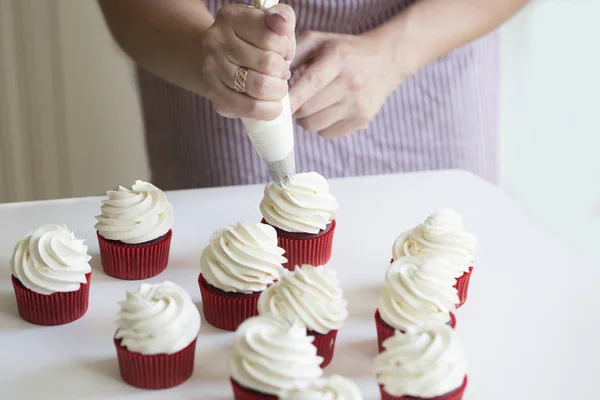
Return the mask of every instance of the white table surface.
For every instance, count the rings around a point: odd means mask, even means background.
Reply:
[[[331,180],[331,189],[341,203],[333,254],[329,267],[338,271],[349,302],[350,317],[340,331],[335,357],[325,375],[341,374],[358,382],[365,399],[378,399],[378,388],[372,374],[372,359],[376,352],[376,334],[373,315],[395,237],[437,209],[451,207],[463,215],[467,228],[480,238],[480,246],[467,304],[457,312],[457,327],[470,361],[469,382],[465,400],[505,400],[600,399],[600,386],[597,382],[600,345],[598,338],[600,302],[600,268],[585,262],[531,219],[514,200],[493,186],[466,172],[451,171]],[[191,379],[179,387],[155,392],[132,388],[121,381],[112,340],[118,301],[124,297],[125,291],[138,289],[139,282],[122,281],[109,277],[102,272],[93,225],[100,206],[100,197],[0,205],[0,268],[2,279],[0,285],[0,399],[227,399],[232,397],[228,381],[227,358],[233,334],[220,331],[203,322],[197,345],[195,370]],[[10,279],[9,259],[15,242],[30,230],[44,223],[64,223],[88,242],[93,268],[89,310],[83,318],[71,324],[55,327],[40,327],[26,323],[19,318]],[[262,197],[262,185],[168,192],[176,214],[170,261],[167,270],[149,282],[170,280],[185,287],[196,302],[201,302],[197,281],[200,254],[214,230],[225,224],[260,220],[258,205]]]

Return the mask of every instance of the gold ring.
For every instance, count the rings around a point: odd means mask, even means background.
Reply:
[[[234,80],[234,88],[236,92],[241,93],[246,93],[246,90],[245,86],[248,73],[248,70],[242,67],[240,67],[236,72]]]

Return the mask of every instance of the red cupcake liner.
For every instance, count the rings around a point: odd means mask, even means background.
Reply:
[[[393,336],[396,330],[390,326],[382,319],[378,309],[377,309],[375,313],[375,321],[377,332],[378,344],[378,348],[380,353],[384,351],[383,342],[388,338]],[[450,312],[450,320],[448,323],[454,330],[456,326],[456,317],[454,313]],[[399,330],[403,333],[404,331]]]
[[[457,289],[460,302],[456,305],[456,309],[462,306],[466,302],[468,295],[469,284],[471,276],[473,270],[473,266],[469,266],[469,272],[464,273],[463,275],[458,278],[454,287]]]
[[[311,236],[300,237],[296,234],[287,232],[277,229],[278,239],[278,246],[286,250],[284,255],[288,261],[283,266],[289,270],[293,271],[298,264],[300,266],[306,264],[314,266],[321,266],[327,264],[331,257],[334,234],[336,226],[336,220],[333,220],[326,232]],[[267,223],[263,218],[262,223]]]
[[[231,383],[234,395],[234,400],[276,400],[280,397],[261,393],[244,387],[240,385],[232,378],[229,379]]]
[[[82,317],[86,312],[88,308],[91,277],[91,272],[86,275],[87,284],[81,284],[77,291],[67,292],[58,292],[48,295],[39,294],[25,287],[19,279],[12,275],[11,278],[16,298],[19,315],[26,321],[36,325],[53,326],[66,324],[74,321]]]
[[[120,372],[123,379],[126,383],[139,388],[148,389],[163,389],[179,385],[188,379],[193,374],[196,344],[197,338],[186,347],[177,353],[169,354],[143,355],[129,350],[121,345],[121,340],[114,337],[114,343],[116,348]]]
[[[317,355],[323,357],[323,361],[319,367],[324,368],[330,364],[334,356],[335,346],[338,330],[333,330],[325,334],[320,334],[316,332],[312,331],[308,331],[306,335],[315,337],[313,344],[317,349]]]
[[[450,393],[445,395],[432,398],[424,398],[409,396],[393,396],[386,392],[384,388],[380,384],[380,388],[382,400],[462,400],[468,381],[467,376],[465,376],[463,383],[458,389]]]
[[[120,242],[105,239],[97,232],[100,250],[101,260],[104,272],[109,275],[116,278],[126,280],[139,280],[153,277],[164,271],[168,264],[170,247],[172,235],[172,229],[158,241],[153,241],[146,244],[134,245],[125,244]]]
[[[198,278],[202,301],[203,312],[206,321],[213,326],[220,329],[228,331],[235,331],[242,322],[251,317],[258,315],[257,305],[260,293],[246,294],[229,293],[221,291],[207,283],[201,273]]]

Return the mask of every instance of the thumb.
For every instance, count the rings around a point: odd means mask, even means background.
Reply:
[[[299,36],[297,40],[296,53],[292,65],[292,69],[295,69],[311,60],[314,56],[326,39],[326,35],[318,32],[310,31],[306,31]]]
[[[295,52],[296,46],[295,28],[296,20],[295,13],[291,7],[285,4],[278,4],[272,7],[271,7],[265,11],[265,22],[270,29],[279,35],[288,37],[290,39],[291,47],[285,60],[291,61]]]

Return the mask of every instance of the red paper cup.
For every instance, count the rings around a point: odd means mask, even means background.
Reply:
[[[198,279],[202,300],[202,304],[204,316],[207,322],[217,328],[229,331],[235,331],[242,322],[251,317],[258,315],[257,303],[261,293],[245,294],[224,292],[207,283],[200,273]]]
[[[458,389],[450,393],[445,395],[432,398],[424,398],[409,396],[394,396],[387,393],[384,388],[380,384],[380,388],[382,400],[461,400],[465,391],[467,384],[467,376],[465,376],[463,383]]]
[[[316,332],[312,331],[308,331],[306,335],[315,337],[313,344],[317,349],[317,355],[323,357],[323,361],[319,367],[324,368],[329,365],[333,358],[334,354],[335,346],[338,330],[333,330],[325,334],[320,334]]]
[[[67,292],[58,292],[48,295],[39,294],[25,287],[18,278],[12,275],[12,282],[16,298],[19,315],[26,321],[36,325],[53,326],[66,324],[74,321],[82,317],[86,312],[88,308],[90,284],[91,280],[91,272],[86,275],[87,284],[81,284],[77,291]]]
[[[146,389],[163,389],[179,385],[185,381],[192,375],[194,367],[195,350],[197,338],[186,347],[177,353],[169,354],[143,355],[129,350],[121,345],[121,340],[115,337],[114,342],[117,352],[119,367],[121,375],[124,381],[129,384],[136,387]]]
[[[396,330],[385,322],[381,317],[378,308],[375,313],[375,320],[377,332],[378,342],[378,348],[380,353],[384,351],[383,342],[388,338],[393,336]],[[451,311],[450,316],[450,320],[448,323],[454,330],[456,326],[456,319],[455,315]]]
[[[172,232],[171,230],[163,236],[150,242],[139,244],[127,244],[117,241],[109,240],[104,238],[97,232],[100,250],[101,260],[104,272],[109,275],[116,278],[126,280],[139,280],[153,277],[164,271],[168,263]]]
[[[473,269],[473,265],[469,267],[469,272],[464,273],[461,277],[458,278],[456,283],[454,287],[457,289],[460,302],[456,305],[456,309],[462,306],[466,302],[468,295],[469,284]]]
[[[334,234],[336,226],[336,220],[334,220],[328,225],[327,229],[315,235],[300,233],[293,233],[287,232],[275,227],[278,237],[278,246],[285,250],[284,256],[287,258],[288,262],[282,265],[287,269],[293,271],[296,266],[306,264],[314,266],[321,266],[327,264],[331,257]],[[267,223],[263,218],[262,223]]]
[[[230,380],[233,390],[235,400],[277,400],[278,396],[263,394],[259,392],[249,389],[245,388],[240,385],[234,380],[231,378]]]

